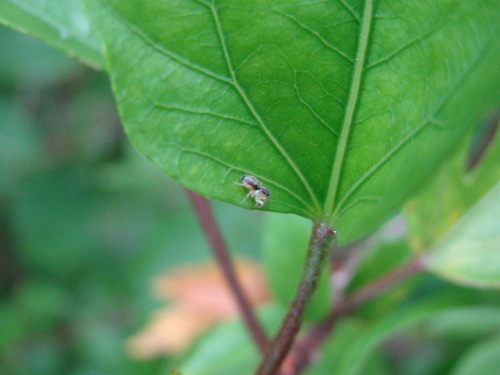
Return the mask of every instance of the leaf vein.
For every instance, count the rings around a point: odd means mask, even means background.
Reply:
[[[365,72],[377,66],[388,62],[396,56],[401,53],[415,45],[424,40],[439,30],[442,25],[441,25],[415,38],[408,41],[385,56],[382,57],[376,61],[370,64],[366,67]]]
[[[428,115],[426,119],[411,131],[392,148],[375,164],[356,181],[346,193],[338,205],[333,215],[335,216],[340,211],[342,207],[355,192],[379,170],[400,150],[420,133],[430,124],[435,124],[437,114],[441,111],[446,104],[453,96],[460,86],[464,84],[468,75],[472,72],[473,68],[477,65],[493,43],[490,43],[483,49],[467,68],[462,76],[443,98],[432,113]]]
[[[233,86],[237,91],[245,104],[265,134],[274,146],[283,157],[305,187],[313,202],[317,213],[319,210],[319,203],[315,194],[312,189],[312,188],[292,159],[278,140],[270,131],[243,89],[237,79],[235,71],[233,68],[231,60],[225,40],[217,9],[213,1],[211,6],[213,19],[215,24],[226,61],[228,69],[230,72]]]
[[[103,7],[109,11],[118,21],[134,34],[140,38],[147,45],[152,49],[184,66],[188,68],[225,84],[233,85],[232,84],[231,80],[227,77],[213,71],[205,67],[199,65],[187,59],[160,45],[149,37],[148,35],[127,20],[112,7],[103,4],[101,0],[99,0]]]
[[[365,4],[363,12],[363,17],[360,29],[356,62],[352,74],[351,83],[347,105],[344,113],[344,117],[340,137],[334,159],[330,181],[325,203],[325,214],[330,215],[335,205],[335,200],[339,189],[340,181],[340,175],[347,150],[347,146],[354,114],[358,102],[362,75],[372,22],[373,12],[373,7],[372,0],[365,0]]]
[[[277,13],[278,13],[292,21],[302,29],[312,35],[316,38],[325,46],[351,63],[355,63],[353,59],[343,51],[333,45],[329,42],[318,32],[302,22],[292,15],[285,13],[278,9],[275,9]]]
[[[338,132],[331,127],[330,124],[319,115],[311,105],[304,100],[300,93],[300,91],[297,86],[296,84],[295,86],[295,90],[300,101],[309,111],[317,120],[335,136],[338,137]]]
[[[361,20],[359,16],[354,10],[350,4],[348,4],[346,0],[339,0],[342,5],[347,9],[358,23],[361,23]]]
[[[259,127],[257,123],[244,120],[235,116],[220,113],[204,109],[198,109],[175,105],[169,105],[165,104],[152,100],[153,105],[158,108],[161,108],[167,110],[173,110],[195,115],[205,115],[214,117],[219,118],[225,120],[229,120],[252,126]]]

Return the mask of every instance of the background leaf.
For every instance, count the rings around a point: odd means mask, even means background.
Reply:
[[[496,134],[484,153],[479,163],[470,171],[466,170],[467,157],[470,151],[469,141],[465,142],[454,156],[447,161],[435,179],[408,204],[406,214],[409,227],[410,244],[414,252],[425,253],[429,268],[438,274],[452,281],[478,287],[500,287],[500,260],[498,256],[498,248],[500,248],[500,225],[497,218],[500,190],[500,166],[498,162],[500,155],[500,134]]]
[[[464,339],[483,338],[495,332],[500,332],[500,308],[497,306],[489,305],[479,306],[472,307],[452,309],[438,314],[429,321],[426,328],[435,337],[440,337],[458,339]]]
[[[297,216],[272,214],[267,214],[264,219],[263,232],[263,259],[266,275],[270,290],[277,301],[284,309],[288,308],[294,297],[303,273],[305,253],[304,251],[307,247],[311,230],[311,225],[310,221]],[[315,293],[306,309],[304,319],[309,320],[319,320],[327,313],[331,304],[327,272],[323,272]]]
[[[0,22],[36,37],[55,47],[61,49],[70,55],[94,67],[103,67],[103,60],[101,50],[101,44],[91,31],[90,26],[81,8],[79,0],[1,0],[0,5]]]
[[[380,345],[390,337],[396,334],[414,327],[449,307],[455,301],[443,299],[439,301],[434,298],[428,298],[416,303],[398,307],[376,320],[371,324],[358,324],[356,334],[352,334],[352,329],[345,330],[354,323],[348,320],[343,322],[340,327],[340,332],[338,336],[334,333],[325,343],[322,349],[322,354],[316,368],[310,370],[310,374],[320,374],[351,375],[364,374],[368,363]],[[333,371],[327,372],[332,367]]]
[[[500,366],[500,357],[498,354],[500,350],[500,337],[496,337],[492,339],[485,340],[471,349],[461,360],[454,371],[453,370],[452,375],[473,375],[477,374],[486,375],[494,375],[498,374]]]
[[[476,205],[464,215],[461,219],[445,236],[429,249],[429,256],[425,258],[427,266],[436,273],[448,279],[456,282],[479,287],[487,287],[500,289],[500,259],[499,255],[500,243],[500,222],[497,215],[500,210],[500,182]]]
[[[272,201],[265,209],[330,221],[339,228],[339,241],[346,243],[374,229],[398,207],[459,142],[472,122],[496,102],[499,84],[497,65],[499,50],[494,42],[496,36],[498,1],[455,0],[426,2],[412,0],[303,2],[299,1],[193,1],[85,0],[94,29],[104,41],[115,92],[123,121],[133,143],[149,158],[183,184],[204,195],[237,204],[246,192],[232,185],[243,172],[255,175],[272,191]]]
[[[359,336],[363,335],[368,329],[367,325],[354,319],[347,319],[340,322],[335,330],[334,334],[326,340],[322,347],[321,351],[318,356],[318,361],[309,369],[305,371],[305,375],[339,375],[339,364],[343,359],[343,354],[348,346],[355,342]],[[373,349],[370,353],[367,353],[366,358],[362,360],[363,364],[363,368],[369,368],[370,375],[386,375],[391,374],[387,366],[384,365],[377,350]]]
[[[249,335],[245,328],[240,320],[226,323],[216,328],[202,339],[194,349],[182,363],[178,366],[182,374],[189,375],[193,374],[200,375],[232,375],[236,373],[245,374],[251,374],[259,362],[259,354],[253,342],[249,339]],[[284,311],[276,306],[269,306],[259,312],[259,319],[268,332],[278,325]]]
[[[481,199],[500,179],[500,136],[499,132],[491,141],[479,162],[472,170],[467,171],[467,159],[471,152],[471,137],[467,137],[459,148],[445,163],[436,175],[407,205],[405,211],[411,248],[415,252],[420,253],[425,251],[458,221],[462,215]]]

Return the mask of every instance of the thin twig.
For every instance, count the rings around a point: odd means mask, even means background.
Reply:
[[[301,324],[303,313],[308,301],[310,300],[317,286],[322,271],[327,259],[331,242],[335,236],[335,232],[327,225],[323,223],[314,223],[311,236],[309,243],[305,269],[303,277],[297,291],[296,296],[276,336],[271,344],[256,373],[258,375],[273,375],[277,373],[283,361],[290,349],[294,341]]]
[[[286,372],[287,375],[297,375],[311,363],[320,345],[331,333],[339,319],[351,313],[359,307],[390,288],[395,286],[398,282],[416,274],[424,269],[424,263],[420,257],[414,257],[407,262],[379,277],[338,303],[336,307],[332,310],[324,320],[311,328],[299,341],[293,351],[292,358],[288,360],[288,364],[291,369]]]
[[[353,293],[342,302],[338,307],[339,312],[343,315],[352,311],[361,305],[377,296],[388,289],[396,285],[400,281],[414,275],[424,269],[424,263],[421,257],[413,257],[398,267],[387,272]]]
[[[198,194],[186,189],[199,221],[209,243],[213,254],[218,263],[223,274],[234,297],[247,328],[262,354],[264,354],[268,346],[268,339],[263,329],[257,319],[254,313],[251,305],[238,279],[229,253],[226,244],[218,227],[207,199]]]

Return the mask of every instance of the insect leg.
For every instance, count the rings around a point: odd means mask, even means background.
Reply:
[[[241,204],[245,202],[248,198],[253,196],[253,191],[250,191],[244,198],[240,203]]]

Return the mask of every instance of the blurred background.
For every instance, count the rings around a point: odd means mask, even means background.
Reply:
[[[132,361],[124,348],[125,339],[140,329],[160,302],[152,296],[151,281],[156,275],[189,262],[198,262],[211,257],[182,188],[136,152],[123,134],[106,74],[90,69],[37,40],[0,26],[0,375],[30,374],[119,375],[126,374],[157,374],[169,366],[168,360]],[[261,215],[213,201],[214,209],[232,251],[256,259],[260,249]]]

